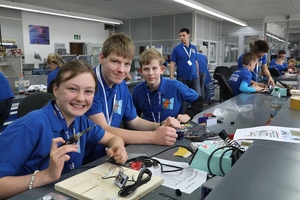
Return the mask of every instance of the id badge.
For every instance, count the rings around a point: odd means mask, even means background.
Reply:
[[[192,63],[189,59],[187,62],[189,66],[192,66]]]

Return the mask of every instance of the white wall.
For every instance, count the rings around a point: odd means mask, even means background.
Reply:
[[[41,14],[22,11],[23,44],[24,48],[23,50],[25,58],[24,63],[28,64],[30,63],[34,63],[34,52],[39,53],[42,59],[47,58],[48,54],[54,52],[54,43],[64,43],[68,53],[69,51],[69,42],[82,43],[103,43],[109,36],[109,31],[104,29],[104,23],[99,23],[90,21],[74,19],[62,17]],[[29,35],[29,25],[33,25],[48,26],[49,28],[50,41],[50,45],[46,45],[30,44]],[[74,40],[74,34],[78,34],[81,35],[81,40]]]

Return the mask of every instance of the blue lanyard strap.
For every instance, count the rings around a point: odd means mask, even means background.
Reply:
[[[157,113],[158,117],[158,120],[156,121],[155,115],[153,111],[154,111],[154,105],[152,108],[152,113],[151,111],[152,117],[154,122],[160,123],[161,121],[161,112],[158,111]],[[152,106],[149,93],[147,93],[147,97],[148,103],[150,107]],[[160,109],[161,106],[161,94],[162,93],[158,92],[159,100],[158,104]]]
[[[67,141],[70,137],[69,130],[69,128],[66,121],[64,116],[60,109],[57,105],[55,101],[53,101],[51,102],[55,112],[57,116],[62,123],[63,127],[66,137]],[[71,155],[75,153],[69,153],[70,157],[71,157],[69,161],[68,160],[64,167],[64,168],[69,167],[69,169],[73,170],[75,167],[74,158],[75,160],[74,156]],[[75,128],[73,123],[72,122],[73,126],[73,134],[76,134]]]
[[[105,89],[100,73],[100,65],[98,65],[96,69],[96,71],[97,79],[99,80],[103,93],[105,97],[104,99],[105,103],[105,107],[106,111],[105,112],[106,122],[107,120],[108,125],[111,125],[113,114],[114,110],[112,105],[112,108],[111,115],[109,115],[109,112],[107,99],[108,97],[106,95]],[[114,96],[112,104],[113,105],[115,105],[116,101],[116,97],[117,91],[116,89]]]

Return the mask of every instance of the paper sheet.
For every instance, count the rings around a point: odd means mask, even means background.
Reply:
[[[294,142],[299,143],[300,141],[300,129],[294,128],[285,127],[273,126],[257,126],[259,127],[254,127],[242,129],[237,129],[234,135],[234,140],[238,141],[241,140],[245,139],[252,140],[256,139],[273,140],[287,142]]]
[[[182,171],[172,172],[162,173],[160,167],[156,168],[153,167],[148,169],[152,170],[153,175],[159,176],[165,179],[163,185],[170,188],[175,189],[180,189],[182,193],[183,192],[189,194],[190,194],[199,187],[206,181],[207,174],[208,173],[203,171],[191,168],[188,163],[182,162],[176,162],[158,158],[153,158],[164,164],[172,165],[184,168]],[[173,170],[175,169],[171,167],[163,166],[165,171],[166,170]]]

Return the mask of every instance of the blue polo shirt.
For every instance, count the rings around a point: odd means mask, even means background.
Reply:
[[[176,75],[177,80],[184,81],[192,80],[193,79],[198,77],[196,66],[197,54],[197,50],[195,46],[190,43],[189,47],[186,46],[181,43],[180,43],[173,49],[171,57],[171,61],[175,62],[177,66],[176,70],[177,76]],[[193,65],[189,65],[188,63],[189,59]]]
[[[271,60],[269,64],[269,68],[271,68],[271,66],[276,65],[276,58],[275,58]],[[288,63],[286,62],[284,62],[283,65],[286,69],[288,67]]]
[[[51,81],[55,79],[57,75],[60,68],[58,65],[55,70],[51,71],[48,75],[47,80],[47,90],[49,88]]]
[[[58,117],[54,114],[54,110],[50,101],[44,108],[30,112],[27,115],[16,120],[5,129],[0,136],[0,178],[6,176],[19,176],[33,173],[40,165],[42,162],[41,171],[47,168],[49,164],[49,159],[46,159],[43,163],[42,161],[50,152],[53,137],[54,138],[61,137],[67,139],[62,123]],[[73,152],[69,154],[74,163],[75,168],[80,167],[82,164],[85,146],[88,144],[93,144],[99,142],[103,137],[105,132],[100,126],[96,126],[80,138],[79,144],[81,153],[77,153]],[[76,117],[72,123],[73,129],[76,134],[95,124],[85,116]],[[62,173],[64,173],[70,170],[68,163],[66,161]]]
[[[287,66],[279,64],[275,64],[277,63],[273,64],[273,65],[269,67],[269,69],[274,68],[276,68],[278,71],[280,75],[282,75],[282,71],[286,70],[287,68]]]
[[[231,76],[228,82],[229,82],[229,84],[233,90],[236,96],[237,95],[241,93],[240,88],[239,90],[242,81],[245,82],[247,82],[249,87],[251,86],[251,81],[252,75],[250,71],[245,67],[241,67],[243,68],[238,68]],[[252,92],[256,92],[255,91],[254,87]]]
[[[94,68],[95,72],[97,67],[99,67],[99,71],[105,91],[105,95],[99,79],[98,80],[98,90],[95,95],[92,106],[88,112],[86,112],[86,115],[89,116],[100,113],[103,113],[106,118],[106,112],[112,120],[110,126],[119,127],[122,121],[131,121],[137,117],[136,110],[133,104],[131,95],[125,81],[123,81],[119,84],[114,84],[112,88],[109,87],[104,80],[101,71],[101,65]],[[105,97],[107,100],[107,105],[108,111],[106,109]]]
[[[10,87],[10,85],[6,77],[0,72],[0,83],[1,87],[0,92],[0,100],[11,99],[9,98],[14,98],[14,95]]]
[[[86,116],[89,116],[100,113],[103,113],[107,120],[107,122],[111,120],[110,126],[116,127],[120,127],[121,121],[130,121],[136,118],[137,116],[136,110],[133,104],[132,98],[128,88],[125,81],[123,81],[119,84],[114,84],[112,88],[109,87],[104,80],[101,71],[101,64],[94,68],[94,70],[97,75],[97,68],[98,67],[103,86],[101,86],[101,82],[97,76],[98,82],[98,89],[95,94],[92,106],[86,113]],[[99,144],[87,146],[86,151],[86,159],[83,161],[86,163],[101,157],[105,155],[105,147]],[[106,101],[107,103],[107,109],[106,109]],[[105,94],[103,88],[104,86]]]
[[[265,53],[258,61],[258,63],[255,68],[251,73],[252,73],[252,80],[256,82],[257,82],[258,78],[258,75],[260,71],[262,66],[266,64],[267,64],[267,56]],[[238,67],[241,68],[243,67],[242,63],[242,59],[244,55],[243,53],[238,59]]]
[[[160,123],[168,117],[171,116],[176,118],[178,114],[182,114],[182,110],[181,107],[183,102],[189,102],[191,103],[195,101],[199,98],[199,94],[195,90],[191,89],[182,83],[176,80],[167,79],[161,76],[161,82],[158,91],[154,92],[150,91],[147,85],[146,81],[135,86],[132,93],[134,105],[139,113],[142,113],[143,118],[147,120]]]

